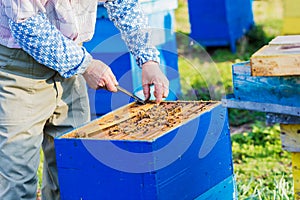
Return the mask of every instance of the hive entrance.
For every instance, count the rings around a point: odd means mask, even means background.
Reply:
[[[201,102],[203,101],[183,102],[178,101],[174,102],[163,102],[158,105],[154,103],[149,103],[145,105],[130,104],[130,105],[102,117],[85,126],[73,131],[68,134],[63,136],[63,138],[94,138],[112,140],[151,140],[161,135],[172,128],[179,126],[183,123],[195,117],[201,113],[213,107],[218,102]]]

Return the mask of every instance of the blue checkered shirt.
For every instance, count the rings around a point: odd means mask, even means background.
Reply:
[[[54,24],[55,20],[48,20],[53,18],[50,13],[45,7],[45,10],[38,8],[35,13],[24,20],[20,20],[14,15],[7,14],[9,28],[13,37],[17,44],[33,57],[37,61],[42,64],[59,72],[62,76],[67,78],[84,72],[90,63],[92,59],[91,55],[81,46],[77,44],[81,41],[77,38],[84,39],[84,35],[79,32],[73,33],[68,33],[68,25],[72,31],[73,29],[72,23]],[[159,54],[156,48],[150,42],[150,37],[147,19],[144,15],[137,0],[116,0],[107,2],[104,5],[107,9],[110,20],[114,22],[115,26],[120,30],[122,37],[126,43],[129,50],[134,56],[139,66],[150,60],[159,62]],[[95,12],[87,13],[96,17]],[[0,35],[0,41],[4,40]],[[3,5],[0,5],[0,12],[1,10]],[[11,1],[19,2],[18,0]],[[62,21],[67,20],[58,19]]]

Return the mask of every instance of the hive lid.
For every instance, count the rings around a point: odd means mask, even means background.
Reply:
[[[250,60],[251,66],[251,72],[252,76],[289,76],[300,75],[300,35],[295,35],[293,36],[279,36],[273,39],[269,44],[264,46],[251,56]]]
[[[165,101],[158,105],[152,102],[145,105],[129,104],[121,108],[91,122],[62,136],[61,138],[75,138],[88,139],[111,140],[129,140],[150,141],[184,124],[190,120],[195,118],[205,112],[210,110],[221,102],[214,101]]]
[[[289,35],[285,36],[278,36],[273,39],[269,42],[269,45],[289,45],[300,44],[300,35]]]

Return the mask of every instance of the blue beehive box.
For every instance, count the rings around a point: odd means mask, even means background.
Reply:
[[[300,107],[300,76],[252,76],[251,71],[250,62],[243,62],[241,63],[237,63],[232,66],[233,87],[234,91],[234,95],[236,99],[243,101],[275,104],[295,107]]]
[[[112,22],[108,19],[107,12],[103,5],[99,3],[97,11],[97,18],[95,34],[91,41],[84,43],[85,48],[96,58],[102,60],[109,65],[116,76],[120,84],[125,88],[136,93],[139,96],[143,97],[142,93],[141,70],[136,64],[135,60],[130,54],[118,31],[114,26]],[[174,30],[174,23],[175,19],[174,14],[174,10],[177,6],[177,0],[164,1],[160,0],[152,0],[150,1],[140,1],[141,5],[149,20],[150,27],[152,28],[153,42],[160,52],[161,64],[162,70],[167,76],[170,82],[170,93],[166,100],[176,100],[178,95],[181,94],[178,69],[178,61],[176,40],[176,36]],[[95,91],[89,88],[88,91],[90,99],[91,110],[92,118],[105,114],[126,104],[131,101],[126,95],[118,93],[114,94],[107,91],[101,90]]]
[[[134,104],[130,104],[91,122],[60,137],[55,139],[58,173],[62,200],[85,199],[192,199],[202,200],[207,199],[235,199],[235,185],[233,170],[230,135],[227,117],[227,110],[217,102],[181,102],[188,106],[182,106],[180,113],[186,111],[189,115],[182,115],[182,121],[167,129],[153,130],[162,125],[157,122],[154,128],[140,134],[137,128],[130,133],[121,132],[131,126],[122,118],[133,119],[140,115],[142,111],[147,111],[149,104],[138,107]],[[115,121],[118,129],[106,130]],[[167,105],[171,102],[163,102],[160,106]],[[115,134],[115,130],[125,134]],[[179,113],[169,115],[181,116]],[[147,116],[142,119],[147,121]]]
[[[250,62],[248,61],[246,62],[237,63],[232,66],[233,92],[235,93],[228,95],[222,99],[223,105],[226,107],[259,111],[262,112],[283,114],[296,116],[300,116],[300,76],[252,76]]]
[[[188,0],[189,17],[190,21],[191,29],[190,37],[197,41],[204,46],[228,46],[230,45],[232,52],[236,52],[236,41],[244,35],[254,24],[252,8],[252,0],[212,0],[208,1],[204,0]]]

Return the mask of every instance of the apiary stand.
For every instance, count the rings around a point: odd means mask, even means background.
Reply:
[[[215,102],[212,106],[198,114],[190,114],[191,117],[180,124],[160,133],[154,137],[146,137],[142,135],[140,139],[134,139],[130,136],[122,139],[108,139],[111,137],[99,137],[103,133],[95,131],[95,126],[104,119],[112,117],[116,118],[114,113],[121,113],[134,104],[129,104],[86,125],[55,139],[59,180],[62,200],[71,199],[184,199],[235,199],[235,182],[233,174],[233,168],[230,136],[226,108],[222,107],[221,102]],[[118,117],[119,123],[120,128],[122,118]],[[92,138],[84,137],[93,134]],[[108,126],[106,123],[100,126]]]
[[[232,77],[234,90],[234,94],[228,96],[222,100],[224,107],[253,110],[267,113],[267,124],[280,123],[281,133],[282,148],[292,154],[292,166],[294,182],[294,193],[295,199],[300,199],[300,66],[300,50],[295,44],[300,44],[300,36],[278,36],[270,42],[270,44],[262,48],[252,56],[250,62],[237,63],[232,66]]]

